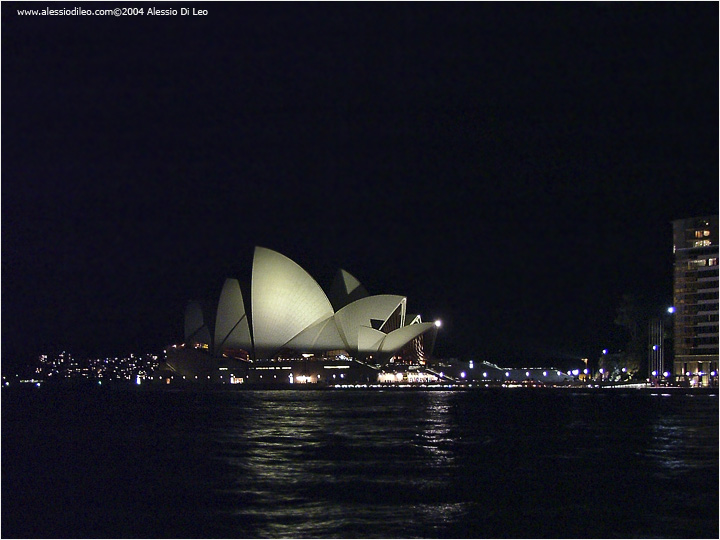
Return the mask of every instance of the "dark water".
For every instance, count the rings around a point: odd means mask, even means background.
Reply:
[[[2,537],[19,537],[710,537],[718,537],[718,395],[650,395],[638,393],[582,393],[528,389],[468,392],[396,390],[382,391],[253,391],[218,393],[97,389],[84,391],[44,388],[2,391]]]

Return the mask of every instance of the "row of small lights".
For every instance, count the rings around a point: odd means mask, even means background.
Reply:
[[[693,373],[689,371],[685,373],[686,376],[690,376],[695,375],[703,376],[707,374],[706,372],[700,371],[693,374]],[[657,377],[659,373],[655,370],[651,372],[653,377]],[[714,370],[709,373],[713,377],[717,376],[717,371]],[[666,371],[662,375],[666,378],[670,377],[670,373]]]

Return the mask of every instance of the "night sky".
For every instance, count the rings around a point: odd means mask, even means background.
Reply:
[[[158,350],[182,339],[183,311],[188,300],[216,298],[225,277],[249,275],[254,245],[266,246],[289,256],[326,287],[340,266],[357,276],[371,294],[390,293],[408,296],[408,311],[444,320],[435,353],[505,363],[540,364],[548,359],[597,357],[602,348],[622,341],[613,322],[622,294],[635,294],[648,308],[661,310],[672,302],[672,219],[718,213],[718,3],[608,4],[572,3],[366,4],[163,4],[156,7],[207,8],[208,16],[19,17],[15,10],[46,6],[2,2],[2,363],[14,366],[56,349],[97,356]]]

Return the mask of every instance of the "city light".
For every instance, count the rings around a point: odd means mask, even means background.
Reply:
[[[657,376],[657,371],[655,370],[652,371],[652,376],[655,377]]]
[[[670,373],[666,371],[666,372],[663,373],[663,376],[666,378],[670,376]]]
[[[434,323],[436,327],[440,328],[442,324],[441,320],[437,319]]]
[[[607,349],[603,349],[602,352],[603,355],[607,355],[608,354],[608,350]]]
[[[675,313],[675,307],[673,306],[667,308],[667,312],[671,314]]]
[[[657,351],[659,349],[658,345],[653,345],[652,349],[654,350],[652,351]]]
[[[467,377],[466,376],[466,371],[465,373],[464,371],[460,373],[460,377],[463,378]]]

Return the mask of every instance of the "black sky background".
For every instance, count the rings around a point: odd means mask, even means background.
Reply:
[[[317,4],[136,4],[142,7],[207,8],[207,17],[19,17],[16,9],[46,7],[42,4],[2,2],[2,362],[13,366],[55,349],[100,355],[155,351],[182,339],[182,313],[188,300],[216,296],[226,275],[248,272],[255,244],[289,255],[325,286],[340,266],[357,276],[370,292],[408,295],[408,310],[445,321],[437,342],[436,354],[503,362],[596,357],[604,346],[621,346],[623,334],[613,321],[622,293],[636,294],[651,311],[671,304],[672,219],[718,212],[718,3],[572,4],[415,3]],[[84,8],[117,7],[94,2]]]

